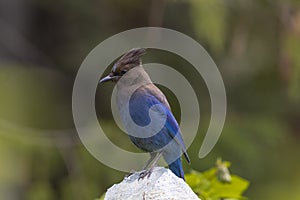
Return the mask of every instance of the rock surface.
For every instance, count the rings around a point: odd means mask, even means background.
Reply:
[[[124,179],[121,183],[113,185],[111,188],[109,188],[105,196],[105,200],[184,200],[200,200],[196,195],[186,183],[180,178],[179,178],[168,169],[161,167],[155,167],[150,177],[146,177],[142,180],[138,180],[140,172],[136,172],[128,177],[124,178]]]

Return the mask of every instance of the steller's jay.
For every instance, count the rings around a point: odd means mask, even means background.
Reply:
[[[169,104],[164,94],[154,85],[146,72],[143,68],[141,60],[141,56],[147,51],[143,48],[135,48],[124,54],[114,65],[109,75],[101,79],[100,83],[106,82],[111,80],[117,84],[117,103],[120,116],[125,128],[128,132],[131,140],[136,146],[142,150],[150,153],[150,158],[147,162],[139,178],[143,178],[151,175],[153,169],[161,156],[163,156],[164,160],[168,163],[169,168],[174,174],[183,179],[184,179],[184,173],[181,161],[181,154],[183,153],[189,164],[190,160],[187,154],[185,145],[181,135],[179,126],[171,111]],[[145,127],[148,131],[137,128],[139,127]],[[154,134],[150,134],[151,130],[155,132]]]

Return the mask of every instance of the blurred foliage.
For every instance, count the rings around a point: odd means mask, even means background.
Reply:
[[[145,26],[161,26],[179,31],[192,37],[205,47],[217,64],[224,80],[228,101],[227,116],[225,126],[219,141],[212,152],[200,161],[197,155],[210,120],[210,98],[204,82],[188,62],[178,56],[157,50],[151,50],[145,57],[146,62],[157,62],[172,66],[190,79],[191,84],[197,89],[201,113],[200,129],[193,143],[188,150],[192,162],[191,166],[184,163],[185,172],[192,168],[205,173],[192,173],[196,180],[213,181],[205,176],[216,172],[206,171],[219,156],[233,163],[231,170],[250,181],[251,185],[244,195],[252,199],[300,199],[300,160],[299,154],[300,126],[300,0],[259,0],[255,1],[235,0],[218,0],[204,1],[188,0],[142,1],[104,0],[100,1],[64,0],[55,2],[48,0],[8,1],[0,0],[0,185],[0,199],[24,199],[28,200],[41,199],[91,199],[99,197],[106,189],[123,178],[124,174],[105,166],[94,159],[79,141],[72,119],[72,88],[76,73],[82,61],[92,48],[110,36],[128,29]],[[127,150],[137,151],[112,120],[110,109],[110,96],[113,84],[98,87],[96,98],[96,107],[100,122],[108,136],[115,144]],[[176,118],[181,117],[178,102],[172,93],[166,89],[162,88],[171,102]],[[232,180],[240,180],[233,175]]]
[[[195,32],[200,38],[208,43],[212,49],[217,52],[223,50],[225,42],[226,36],[227,30],[226,32],[227,23],[226,16],[227,12],[226,5],[225,1],[215,0],[206,1],[204,0],[190,0],[191,6],[191,14],[194,20],[193,20]]]
[[[191,173],[186,175],[186,181],[193,190],[198,196],[202,200],[217,200],[230,199],[234,200],[243,199],[247,199],[242,196],[243,192],[247,189],[249,185],[248,181],[240,177],[235,175],[229,174],[228,168],[231,164],[228,162],[223,162],[220,160],[217,161],[217,166],[203,172],[192,171]],[[226,178],[224,181],[224,176]]]

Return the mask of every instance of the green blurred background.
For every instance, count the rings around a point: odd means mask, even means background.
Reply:
[[[107,38],[124,30],[147,26],[156,26],[174,29],[190,36],[204,46],[216,63],[223,77],[227,93],[228,103],[227,117],[222,135],[212,152],[205,158],[200,160],[197,155],[205,132],[208,126],[210,117],[209,98],[204,83],[200,106],[202,120],[198,136],[188,151],[192,161],[191,165],[184,164],[185,172],[194,169],[202,171],[213,166],[218,156],[232,163],[231,171],[250,181],[251,185],[245,195],[252,199],[300,199],[300,28],[300,0],[294,0],[185,0],[95,0],[91,1],[77,0],[0,0],[0,199],[7,200],[22,199],[29,200],[68,199],[72,200],[93,199],[100,196],[111,185],[122,180],[124,174],[105,166],[92,157],[80,142],[73,124],[71,105],[72,87],[79,66],[90,50]],[[135,151],[137,150],[112,122],[109,97],[96,96],[97,110],[107,134],[118,146]],[[160,51],[151,50],[144,60],[164,63],[184,71],[186,62],[173,55]],[[171,92],[166,90],[168,97],[175,108],[175,116],[180,116],[180,112],[176,108],[176,99]],[[103,94],[110,94],[113,84],[99,88]]]

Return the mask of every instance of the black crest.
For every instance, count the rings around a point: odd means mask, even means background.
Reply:
[[[139,65],[141,60],[140,61],[141,56],[145,54],[146,53],[146,49],[144,48],[135,48],[131,50],[123,55],[116,63],[117,66],[124,66],[128,64],[132,64]]]

